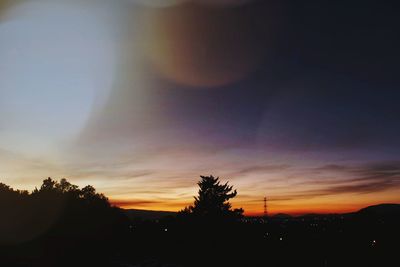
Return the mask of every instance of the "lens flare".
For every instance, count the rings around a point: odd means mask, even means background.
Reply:
[[[260,8],[265,11],[266,5],[246,5],[239,8],[215,8],[210,6],[200,5],[190,3],[163,9],[154,9],[147,12],[147,20],[144,24],[146,28],[145,33],[144,50],[154,68],[164,77],[176,83],[196,87],[215,87],[227,85],[242,79],[258,67],[264,58],[270,44],[270,27],[269,18],[265,18],[265,12],[261,12]]]
[[[0,123],[4,129],[0,134],[0,145],[11,150],[18,150],[25,151],[29,146],[34,152],[37,147],[51,147],[54,141],[72,139],[85,125],[93,109],[104,100],[111,87],[114,71],[114,49],[109,22],[105,7],[88,5],[83,5],[76,3],[43,1],[25,1],[18,5],[12,6],[4,10],[1,23],[0,34]]]

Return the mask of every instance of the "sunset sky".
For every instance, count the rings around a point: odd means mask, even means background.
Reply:
[[[178,211],[193,201],[200,175],[213,175],[231,183],[238,191],[238,197],[233,201],[234,207],[243,207],[247,214],[260,214],[263,210],[263,197],[268,196],[270,213],[345,212],[380,203],[400,203],[400,94],[398,16],[395,7],[381,1],[361,1],[357,4],[344,1],[194,0],[81,0],[28,0],[0,1],[0,181],[18,189],[34,189],[45,178],[65,178],[81,186],[90,184],[110,198],[114,204],[126,208]]]

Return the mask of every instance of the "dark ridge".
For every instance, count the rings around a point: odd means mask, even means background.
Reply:
[[[359,210],[358,213],[365,214],[387,215],[389,215],[400,214],[400,204],[395,204],[389,203],[387,204],[382,204],[370,206],[367,207]]]
[[[290,218],[292,218],[294,217],[288,214],[283,213],[279,213],[277,214],[276,214],[272,217],[282,219]]]

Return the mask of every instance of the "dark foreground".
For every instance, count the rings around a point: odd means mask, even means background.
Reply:
[[[41,267],[54,266],[108,266],[112,267],[133,266],[186,266],[307,266],[311,267],[342,266],[399,266],[400,216],[400,205],[383,205],[371,207],[352,214],[338,215],[312,215],[300,217],[244,218],[204,218],[180,214],[157,220],[132,219],[122,210],[111,206],[106,198],[89,186],[81,189],[62,180],[59,184],[47,178],[39,190],[29,193],[22,191],[16,191],[0,183],[0,266],[10,267],[29,266]]]
[[[353,214],[322,216],[313,215],[295,218],[246,218],[239,222],[203,222],[174,217],[167,218],[157,221],[147,221],[137,220],[120,223],[126,228],[110,233],[98,232],[96,237],[86,233],[74,234],[72,229],[52,230],[40,237],[22,244],[6,245],[1,246],[1,266],[394,266],[398,263],[399,233],[399,214],[380,214],[362,212]]]
[[[181,266],[394,266],[398,263],[399,233],[399,214],[377,213],[370,211],[363,211],[355,214],[322,216],[314,215],[295,218],[246,218],[240,223],[229,224],[184,222],[174,219],[167,220],[157,223],[143,223],[137,222],[132,231],[132,240],[137,241],[130,244],[128,251],[136,252],[142,262],[148,259],[156,259],[163,263]]]

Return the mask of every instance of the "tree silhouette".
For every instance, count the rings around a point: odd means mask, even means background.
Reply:
[[[228,185],[228,182],[224,184],[220,184],[219,177],[209,176],[201,176],[200,175],[201,179],[198,183],[199,189],[197,198],[195,197],[194,205],[185,208],[181,213],[184,214],[190,214],[196,217],[206,218],[223,219],[236,219],[242,217],[243,209],[232,209],[232,205],[230,204],[229,200],[237,196],[237,191],[233,190],[233,186]]]
[[[97,193],[94,187],[89,185],[81,189],[77,185],[73,185],[65,179],[58,181],[48,178],[43,181],[41,186],[32,192],[16,190],[0,182],[0,213],[1,217],[0,224],[0,246],[13,248],[12,253],[0,252],[0,258],[7,258],[12,262],[14,258],[20,260],[34,263],[38,266],[59,266],[60,260],[67,266],[74,266],[73,262],[78,258],[91,261],[97,256],[99,261],[106,259],[110,247],[106,244],[114,244],[115,250],[122,245],[128,232],[129,221],[120,209],[112,206],[104,195]],[[31,251],[41,247],[46,247],[46,256],[39,254],[31,255]],[[27,244],[24,251],[17,249],[20,244]]]

